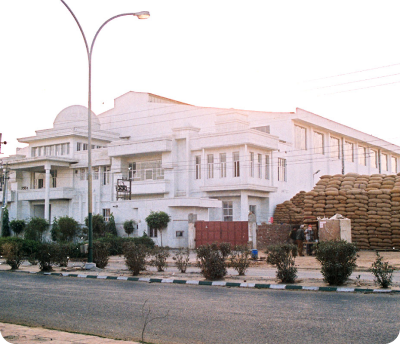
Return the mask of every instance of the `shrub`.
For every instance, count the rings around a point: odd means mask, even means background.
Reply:
[[[151,211],[150,215],[147,216],[145,220],[147,224],[150,229],[154,229],[160,231],[161,239],[161,247],[162,245],[162,230],[167,227],[169,222],[170,222],[170,216],[166,213],[162,211],[156,212]]]
[[[231,252],[232,249],[231,244],[232,243],[223,242],[218,245],[222,255],[225,260]],[[214,243],[213,245],[215,245]]]
[[[26,226],[26,222],[23,220],[19,220],[15,219],[10,222],[10,226],[11,230],[15,233],[16,236],[19,236],[24,230]]]
[[[133,220],[126,220],[123,225],[124,230],[128,237],[133,233],[136,226],[136,222]]]
[[[11,235],[9,217],[9,213],[7,208],[5,208],[3,213],[2,224],[2,229],[1,236],[4,237],[10,237]]]
[[[264,253],[268,254],[266,262],[277,267],[276,277],[283,283],[294,283],[297,276],[297,269],[295,266],[295,261],[294,259],[297,255],[297,246],[291,244],[283,243],[285,244],[269,245]]]
[[[170,255],[169,251],[165,248],[156,246],[149,252],[152,256],[151,260],[149,261],[149,265],[157,267],[157,272],[162,272],[166,269],[167,265],[166,261],[167,259]]]
[[[230,255],[230,261],[229,266],[234,268],[238,273],[240,276],[245,275],[246,270],[247,270],[250,265],[250,261],[251,251],[244,245],[236,245]]]
[[[108,243],[100,242],[94,242],[93,245],[93,261],[96,265],[97,267],[102,269],[106,267],[108,265],[109,257],[109,245]]]
[[[196,249],[197,255],[198,264],[204,277],[210,280],[222,279],[226,275],[227,271],[226,267],[225,258],[223,254],[219,248],[218,244],[210,244],[200,246]]]
[[[126,265],[135,277],[137,275],[141,272],[139,271],[144,271],[146,267],[146,258],[148,254],[148,249],[143,245],[137,245],[133,243],[125,243],[123,246],[123,251]]]
[[[66,267],[68,266],[69,254],[69,245],[65,244],[61,244],[57,243],[58,244],[53,244],[53,252],[54,258],[52,263],[57,264],[61,267]]]
[[[58,218],[57,222],[59,233],[59,241],[64,242],[72,242],[74,238],[78,233],[80,229],[80,225],[79,224],[74,218],[68,216],[65,216]]]
[[[105,222],[105,235],[118,236],[118,235],[116,227],[114,215],[111,212],[110,217],[108,222]]]
[[[355,245],[344,240],[340,240],[336,241],[327,241],[318,243],[315,251],[316,259],[322,264],[321,272],[324,277],[324,280],[330,285],[342,285],[349,277],[357,265],[355,264],[357,257],[357,249]]]
[[[53,243],[42,243],[39,247],[36,258],[37,258],[38,262],[39,262],[40,270],[45,272],[48,271],[52,271],[52,266],[58,262],[59,260],[59,253],[57,248],[57,244]]]
[[[23,253],[22,246],[20,243],[16,242],[7,242],[9,243],[4,243],[2,247],[3,253],[6,260],[6,264],[10,265],[12,270],[14,270],[18,269],[23,260]]]
[[[180,248],[174,257],[171,258],[175,261],[176,268],[177,267],[181,273],[185,273],[186,272],[189,261],[189,256],[190,252],[189,249],[186,249]]]
[[[378,252],[376,252],[377,257],[375,261],[369,270],[375,277],[375,282],[384,288],[388,288],[392,283],[393,274],[394,270],[394,267],[388,264],[390,263],[386,262],[382,262],[383,257],[380,256]]]
[[[137,237],[133,238],[134,243],[137,245],[143,245],[149,249],[150,249],[154,248],[155,244],[153,240],[145,233],[142,233],[144,234],[140,237]]]
[[[105,237],[106,229],[106,228],[103,216],[99,214],[92,215],[93,240],[94,239]],[[89,227],[89,221],[87,216],[85,219],[85,223],[86,227]]]
[[[25,234],[25,239],[37,241],[42,241],[43,233],[48,229],[49,225],[48,221],[42,218],[34,217],[32,218],[31,218],[26,227]]]

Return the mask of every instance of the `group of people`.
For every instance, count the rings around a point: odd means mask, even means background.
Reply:
[[[306,242],[306,251],[307,255],[311,256],[312,255],[312,251],[314,239],[314,232],[310,223],[306,229],[303,228],[306,226],[302,225],[293,228],[290,233],[290,238],[293,244],[297,245],[298,249],[298,252],[299,256],[303,256],[303,245],[305,240]]]

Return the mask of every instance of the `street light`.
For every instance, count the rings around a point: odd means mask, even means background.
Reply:
[[[88,65],[89,69],[88,78],[88,216],[89,238],[88,263],[93,263],[93,236],[92,213],[92,170],[91,151],[92,147],[91,142],[91,75],[91,65],[92,55],[94,44],[99,33],[104,26],[109,22],[119,17],[131,15],[136,17],[139,19],[146,19],[150,17],[150,13],[148,11],[144,11],[132,13],[126,13],[117,15],[110,18],[103,23],[97,31],[92,41],[90,49],[85,35],[81,26],[78,20],[75,15],[69,7],[64,0],[60,0],[65,6],[69,11],[74,18],[80,30],[83,37],[86,48],[88,59]],[[90,264],[88,267],[92,266],[94,264]]]

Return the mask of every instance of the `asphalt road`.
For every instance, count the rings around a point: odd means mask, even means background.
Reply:
[[[155,343],[309,343],[341,343],[391,343],[400,333],[400,295],[293,291],[283,290],[262,290],[201,286],[177,285],[110,280],[72,278],[0,272],[0,321],[92,334],[121,339],[139,340],[143,322],[141,311],[145,299],[155,316],[169,313],[167,318],[153,321],[147,328],[145,340]]]

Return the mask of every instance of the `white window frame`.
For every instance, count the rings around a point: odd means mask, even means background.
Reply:
[[[250,152],[250,177],[254,177],[254,152]]]
[[[214,155],[212,154],[208,154],[207,157],[207,178],[209,179],[213,179],[214,177]]]
[[[397,158],[393,156],[391,156],[391,172],[393,173],[397,173]]]
[[[370,149],[370,164],[372,168],[378,168],[378,151],[373,149]]]
[[[314,149],[314,153],[323,155],[325,154],[324,147],[324,134],[320,133],[321,132],[314,131],[313,140]]]
[[[345,141],[344,146],[344,153],[345,161],[350,162],[354,162],[354,143],[353,143],[349,141]]]
[[[226,153],[220,153],[220,178],[226,178]]]
[[[330,157],[333,159],[340,159],[341,155],[340,154],[340,139],[335,137],[330,137]]]
[[[303,127],[296,125],[295,126],[295,148],[299,150],[307,150],[307,129]]]
[[[387,172],[388,170],[388,155],[385,153],[381,153],[381,171],[383,171]]]
[[[229,222],[233,221],[233,202],[231,201],[224,201],[222,202],[223,208],[223,221],[225,222]]]
[[[201,178],[201,157],[202,156],[198,155],[196,156],[195,157],[195,179],[200,180]]]
[[[278,158],[278,181],[286,182],[287,180],[287,164],[286,159],[280,158]]]
[[[359,165],[366,166],[367,162],[367,148],[363,146],[358,146],[358,161]]]
[[[233,152],[232,157],[233,155],[233,177],[240,177],[240,156],[239,152]]]
[[[270,179],[270,157],[269,155],[265,155],[265,179],[268,180]]]

